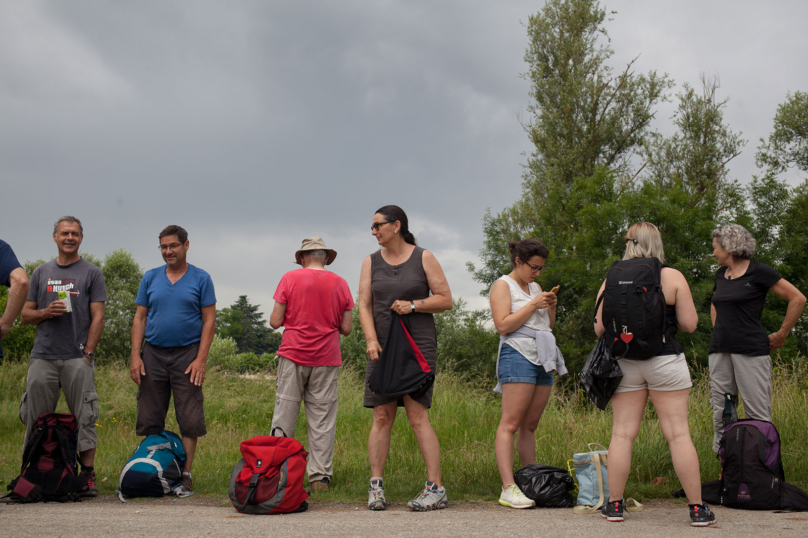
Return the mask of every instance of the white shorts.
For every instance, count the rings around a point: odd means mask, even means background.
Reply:
[[[643,389],[659,391],[673,391],[685,389],[692,387],[688,366],[684,354],[651,357],[647,360],[639,360],[619,359],[618,361],[623,373],[623,378],[615,393],[643,390]]]

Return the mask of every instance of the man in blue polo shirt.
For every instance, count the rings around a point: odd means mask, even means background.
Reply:
[[[165,427],[165,420],[172,393],[183,446],[187,455],[180,496],[193,495],[191,471],[198,438],[206,434],[202,386],[205,377],[207,356],[215,331],[215,295],[213,283],[207,272],[187,263],[186,257],[189,246],[187,231],[180,226],[172,225],[165,228],[159,235],[161,253],[166,265],[147,271],[141,281],[136,301],[138,305],[133,324],[130,376],[139,387],[137,397],[137,435],[144,436],[161,433]]]
[[[7,296],[6,306],[0,320],[0,342],[5,338],[15,321],[25,302],[29,287],[29,280],[27,274],[20,264],[10,245],[4,241],[0,239],[0,286],[5,286],[9,288]],[[0,357],[4,356],[2,347],[0,343]]]

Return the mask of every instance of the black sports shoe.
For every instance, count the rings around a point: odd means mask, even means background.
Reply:
[[[716,524],[715,515],[709,508],[706,502],[700,505],[696,504],[694,505],[689,505],[690,510],[691,526],[698,527],[704,527]]]
[[[611,501],[611,500],[602,507],[601,512],[602,517],[605,518],[610,522],[620,522],[624,521],[623,513],[624,507],[624,502],[622,499],[617,501]]]

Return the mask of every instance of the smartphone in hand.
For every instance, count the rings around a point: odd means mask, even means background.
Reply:
[[[561,286],[559,285],[557,285],[551,289],[550,292],[550,293],[557,294],[559,291]]]

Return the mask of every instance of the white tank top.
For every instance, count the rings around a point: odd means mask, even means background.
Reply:
[[[529,303],[531,299],[537,296],[541,291],[540,287],[534,282],[529,283],[528,287],[531,294],[526,294],[515,280],[505,274],[499,279],[504,281],[509,285],[511,300],[511,313],[515,313]],[[519,337],[514,337],[506,340],[505,342],[531,362],[535,364],[539,364],[539,360],[534,339]],[[523,325],[533,330],[546,331],[551,331],[550,325],[549,312],[549,308],[542,308],[534,311]]]

